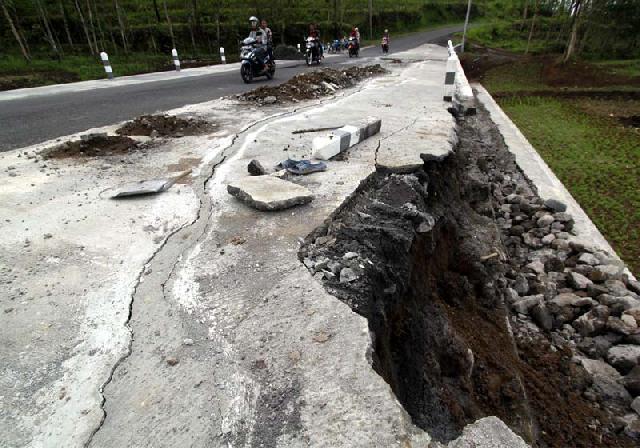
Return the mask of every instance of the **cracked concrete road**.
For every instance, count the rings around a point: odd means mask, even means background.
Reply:
[[[430,436],[413,426],[387,384],[370,367],[371,342],[367,322],[321,288],[297,259],[298,240],[323,222],[375,167],[381,152],[396,149],[406,163],[415,163],[422,152],[439,156],[451,150],[455,141],[454,122],[442,102],[446,49],[428,44],[399,57],[420,62],[390,65],[391,73],[322,101],[286,107],[253,109],[224,99],[176,110],[180,115],[201,117],[219,124],[216,134],[157,142],[144,152],[99,159],[66,159],[34,163],[22,150],[5,153],[0,162],[5,187],[0,192],[0,215],[5,231],[0,234],[1,280],[9,294],[1,300],[0,432],[3,446],[49,447],[242,446],[428,446]],[[343,124],[374,114],[383,119],[381,134],[352,148],[343,161],[330,161],[328,171],[293,180],[315,192],[312,204],[282,212],[266,213],[247,208],[226,193],[226,183],[246,173],[246,164],[255,157],[268,167],[284,159],[310,157],[312,134],[291,135],[295,129]],[[189,163],[196,167],[189,181],[157,196],[119,201],[103,199],[102,191],[124,181],[161,176]]]

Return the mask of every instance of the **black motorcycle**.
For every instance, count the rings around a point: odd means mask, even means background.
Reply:
[[[321,61],[321,55],[320,44],[317,39],[309,36],[306,40],[306,51],[305,55],[306,63],[309,67],[313,62],[317,62],[319,65]]]
[[[358,57],[359,55],[359,45],[356,38],[350,36],[349,40],[348,49],[349,57]]]
[[[254,38],[249,37],[243,41],[241,53],[241,77],[245,83],[251,83],[254,77],[266,76],[269,80],[273,78],[275,73],[276,67],[275,61],[271,59],[266,48],[258,44]]]

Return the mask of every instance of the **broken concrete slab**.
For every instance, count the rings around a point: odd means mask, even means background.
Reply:
[[[246,177],[232,182],[227,185],[227,189],[228,193],[250,206],[259,210],[266,211],[273,211],[286,209],[299,205],[307,204],[313,200],[313,195],[307,188],[272,176],[254,176],[252,177]]]
[[[496,417],[492,416],[480,419],[464,428],[463,433],[458,439],[449,443],[447,448],[528,448],[529,446],[525,441],[511,430],[506,424]]]
[[[453,123],[453,117],[448,117],[436,119],[424,117],[417,120],[401,132],[396,133],[381,141],[376,157],[376,170],[401,174],[410,173],[422,168],[425,162],[434,161],[443,161],[451,152],[457,141],[457,137]],[[420,141],[425,141],[425,145],[419,145]]]
[[[381,128],[381,120],[376,118],[371,117],[366,120],[352,125],[347,125],[334,131],[327,136],[316,137],[313,141],[312,145],[313,149],[313,157],[322,160],[328,160],[342,152],[370,137],[379,133]]]
[[[152,180],[145,180],[126,184],[117,189],[115,193],[111,197],[112,199],[140,195],[155,194],[166,190],[168,181],[167,179],[156,179]]]

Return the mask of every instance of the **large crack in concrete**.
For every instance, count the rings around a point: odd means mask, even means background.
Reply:
[[[454,153],[442,162],[426,162],[423,169],[407,175],[373,173],[322,227],[308,236],[298,256],[323,283],[328,291],[367,318],[373,338],[372,366],[390,385],[416,425],[444,444],[459,436],[464,426],[486,416],[496,415],[533,446],[588,446],[598,439],[601,446],[633,446],[632,440],[620,433],[613,414],[584,397],[589,384],[585,371],[575,362],[569,345],[549,341],[543,334],[526,333],[532,324],[513,318],[506,300],[513,270],[496,218],[495,183],[509,175],[521,183],[518,192],[535,195],[535,188],[528,184],[484,110],[476,117],[467,117],[459,123],[459,142]]]
[[[211,198],[207,193],[207,185],[215,177],[216,169],[226,161],[236,146],[239,140],[247,136],[250,131],[260,125],[295,114],[328,101],[333,101],[337,97],[343,98],[360,92],[366,85],[362,85],[331,98],[320,100],[311,105],[300,107],[284,112],[273,114],[251,123],[236,133],[225,147],[221,148],[218,154],[203,170],[208,173],[198,183],[195,189],[198,200],[198,209],[194,219],[171,232],[149,258],[137,276],[129,302],[127,319],[125,325],[130,335],[129,342],[126,353],[116,361],[109,376],[100,389],[102,399],[101,406],[103,415],[100,423],[91,434],[83,446],[93,446],[94,439],[104,426],[108,415],[106,408],[107,400],[104,390],[112,383],[115,374],[122,365],[133,353],[133,345],[135,341],[135,332],[131,325],[135,303],[139,298],[139,286],[145,280],[145,275],[156,270],[161,258],[171,245],[182,249],[168,256],[174,260],[159,280],[154,281],[160,288],[160,294],[163,300],[168,300],[165,288],[171,279],[186,253],[199,243],[209,230],[211,218],[214,209]],[[192,230],[197,227],[197,236],[191,235]]]

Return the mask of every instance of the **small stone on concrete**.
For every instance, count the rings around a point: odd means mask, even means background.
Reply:
[[[544,206],[548,208],[557,212],[565,212],[567,209],[567,205],[561,201],[554,199],[548,199],[544,201]]]

